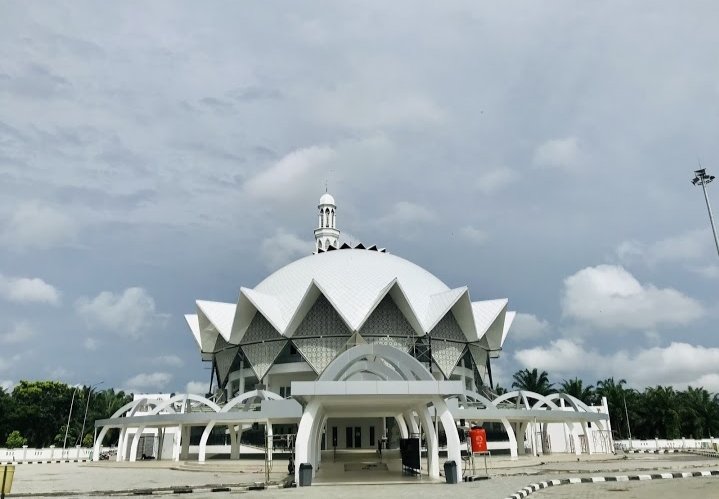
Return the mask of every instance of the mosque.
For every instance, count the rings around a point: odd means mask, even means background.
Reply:
[[[340,243],[335,199],[327,192],[319,200],[314,252],[277,270],[254,287],[240,287],[238,302],[196,301],[196,312],[185,317],[205,362],[211,363],[215,388],[207,398],[188,394],[165,397],[141,396],[111,418],[95,423],[101,431],[95,443],[97,456],[105,434],[111,427],[121,429],[117,460],[135,460],[142,447],[140,440],[151,430],[156,437],[152,456],[181,460],[195,455],[201,463],[211,453],[210,436],[219,429],[230,436],[229,459],[239,459],[243,432],[262,424],[269,439],[271,460],[273,435],[289,435],[296,464],[310,464],[315,474],[322,466],[323,452],[374,450],[397,439],[405,441],[415,438],[426,451],[426,463],[417,465],[432,478],[440,477],[440,448],[448,461],[461,462],[465,448],[461,430],[471,422],[484,425],[499,437],[489,441],[489,452],[505,452],[514,458],[527,452],[610,452],[612,444],[606,406],[594,409],[563,393],[547,397],[526,391],[498,395],[493,392],[492,361],[499,357],[516,312],[508,311],[508,298],[472,302],[467,286],[451,288],[427,270],[380,247]],[[203,430],[198,442],[190,441],[193,428]]]

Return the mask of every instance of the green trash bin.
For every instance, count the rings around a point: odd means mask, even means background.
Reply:
[[[0,494],[4,499],[5,495],[11,492],[14,474],[15,469],[15,465],[4,465],[0,467]]]
[[[312,482],[312,474],[313,468],[311,464],[307,463],[301,463],[299,467],[299,486],[301,487],[306,486],[310,486]]]
[[[444,468],[446,483],[451,484],[457,484],[457,463],[453,460],[449,460],[444,463]]]

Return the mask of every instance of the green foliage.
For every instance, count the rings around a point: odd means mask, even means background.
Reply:
[[[22,436],[19,431],[15,430],[16,431],[11,432],[6,441],[6,448],[18,448],[23,446],[27,443],[27,439]]]
[[[584,386],[582,380],[576,377],[569,380],[564,380],[560,385],[560,391],[576,398],[587,404],[593,405],[595,401],[596,396],[593,385]]]
[[[53,444],[57,446],[92,445],[95,420],[107,418],[132,399],[123,392],[116,392],[112,389],[96,392],[87,387],[72,387],[62,383],[51,381],[21,381],[9,394],[0,388],[0,441],[5,442],[11,429],[16,430],[26,438],[28,447],[45,447]],[[105,444],[117,441],[117,431],[105,438]],[[86,408],[85,435],[80,435]],[[68,417],[72,405],[72,411],[68,427]]]
[[[546,371],[542,371],[540,374],[536,368],[531,370],[526,369],[516,372],[513,376],[513,380],[512,387],[520,390],[536,392],[542,395],[547,395],[553,391],[553,383],[549,383],[548,374]]]

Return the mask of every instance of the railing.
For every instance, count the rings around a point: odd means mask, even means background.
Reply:
[[[21,463],[26,462],[87,460],[91,459],[92,453],[92,448],[75,447],[63,449],[52,446],[48,448],[30,448],[26,447],[12,449],[0,448],[0,462],[12,462]]]

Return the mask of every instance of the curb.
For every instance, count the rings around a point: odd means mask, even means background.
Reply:
[[[71,463],[79,463],[92,462],[88,459],[66,459],[64,460],[57,460],[23,461],[1,462],[0,461],[0,465],[9,465],[32,464],[38,464]]]
[[[697,477],[702,477],[719,476],[719,470],[711,470],[709,471],[681,472],[641,475],[598,476],[592,477],[549,480],[531,484],[510,495],[505,499],[522,499],[539,490],[554,486],[573,484],[586,483],[620,482],[631,481],[640,481],[664,479],[679,479]]]
[[[644,453],[659,454],[672,453],[687,452],[689,449],[648,449],[629,449],[624,451],[626,453],[631,454]]]

